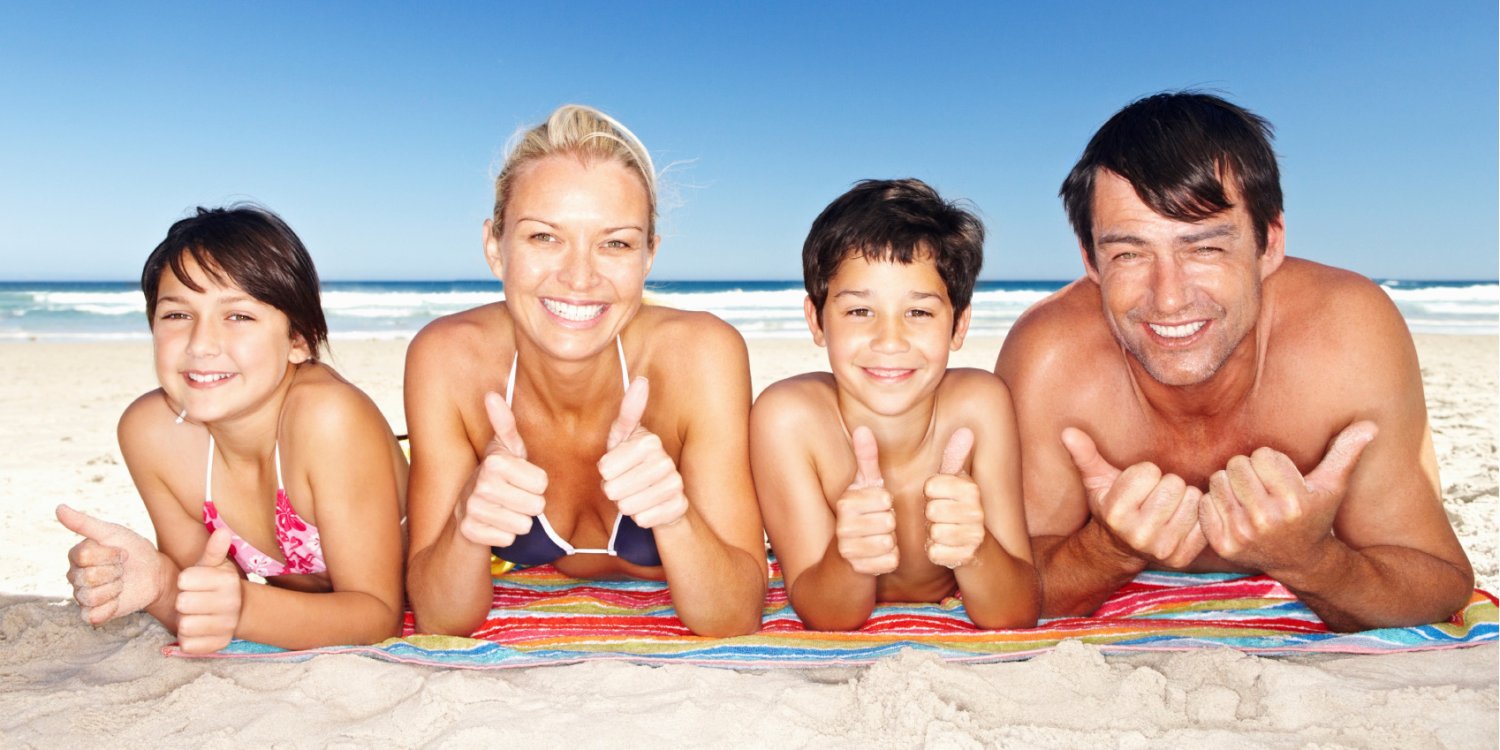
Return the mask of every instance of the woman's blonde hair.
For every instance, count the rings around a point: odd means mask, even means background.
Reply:
[[[649,209],[647,238],[655,237],[654,227],[657,216],[657,181],[651,157],[639,139],[620,122],[598,110],[584,105],[568,104],[560,107],[550,114],[546,121],[518,134],[508,148],[505,162],[495,182],[495,202],[493,212],[493,232],[498,236],[502,228],[504,209],[510,199],[516,176],[527,164],[546,157],[560,154],[574,156],[587,163],[602,160],[615,160],[639,175],[647,192]]]

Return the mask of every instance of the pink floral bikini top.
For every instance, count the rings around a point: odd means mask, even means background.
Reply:
[[[296,513],[289,500],[282,480],[278,445],[274,452],[278,486],[275,505],[275,535],[277,544],[286,562],[281,563],[252,546],[231,529],[230,555],[245,573],[269,577],[291,574],[314,574],[326,571],[318,529],[305,521]],[[212,499],[212,471],[214,443],[210,434],[207,474],[203,507],[203,521],[210,533],[220,528],[229,528],[220,517]]]

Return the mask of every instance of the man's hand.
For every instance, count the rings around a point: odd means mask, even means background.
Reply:
[[[856,461],[856,474],[853,482],[835,503],[836,539],[838,551],[855,572],[868,575],[881,575],[894,571],[899,563],[894,506],[891,494],[885,489],[878,458],[878,448],[870,428],[856,427],[851,437]]]
[[[55,511],[58,519],[66,528],[86,538],[69,550],[69,580],[85,621],[96,626],[147,607],[162,595],[162,563],[160,555],[151,542],[126,527],[96,519],[66,505],[59,505]]]
[[[980,490],[977,484],[964,469],[974,443],[974,434],[967,428],[960,428],[954,432],[944,450],[939,471],[925,482],[923,489],[926,499],[925,514],[929,523],[928,532],[927,555],[931,562],[951,569],[971,562],[986,534]]]
[[[494,547],[505,547],[530,530],[534,517],[542,513],[545,507],[544,493],[549,482],[544,470],[528,461],[524,443],[518,433],[513,413],[504,398],[493,392],[485,395],[484,401],[488,417],[495,433],[478,468],[470,494],[460,500],[455,509],[460,534],[474,543]]]
[[[1278,572],[1299,569],[1318,556],[1320,547],[1331,539],[1332,522],[1344,497],[1348,479],[1365,447],[1373,440],[1379,428],[1371,421],[1359,421],[1347,427],[1336,436],[1320,464],[1304,477],[1287,455],[1263,446],[1247,457],[1237,456],[1210,478],[1210,492],[1198,511],[1200,524],[1209,544],[1223,559],[1276,576]]]
[[[1090,436],[1075,428],[1065,428],[1061,437],[1081,475],[1092,515],[1119,542],[1120,549],[1168,568],[1181,568],[1191,563],[1206,546],[1205,534],[1198,524],[1202,491],[1173,474],[1163,475],[1159,467],[1149,462],[1138,463],[1120,471],[1101,456]]]
[[[607,440],[606,451],[596,464],[603,481],[603,493],[617,505],[619,512],[630,517],[643,529],[670,525],[682,519],[690,506],[684,492],[684,483],[674,461],[666,453],[658,436],[640,425],[649,399],[649,381],[643,377],[637,377],[625,392],[617,418],[611,426]]]
[[[227,528],[219,528],[210,536],[197,563],[179,573],[176,609],[178,616],[177,636],[182,650],[188,653],[211,653],[226,647],[233,638],[239,620],[242,601],[241,578],[236,564],[226,560],[231,538]]]

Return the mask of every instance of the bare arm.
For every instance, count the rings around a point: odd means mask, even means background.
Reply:
[[[886,494],[885,512],[873,511],[860,521],[872,526],[864,544],[868,553],[860,560],[866,571],[860,572],[840,551],[836,516],[826,496],[813,455],[814,442],[820,439],[816,421],[836,418],[823,412],[808,395],[818,384],[793,381],[774,384],[759,396],[751,417],[751,452],[757,490],[762,505],[767,531],[781,566],[790,602],[806,626],[816,630],[852,630],[866,623],[876,603],[876,573],[896,568],[895,518]]]
[[[412,453],[408,508],[409,550],[407,560],[407,592],[419,632],[469,636],[482,622],[488,613],[493,594],[489,547],[467,539],[459,530],[459,499],[472,491],[478,464],[462,418],[460,406],[454,399],[455,385],[464,374],[461,364],[467,360],[450,341],[454,332],[445,327],[429,327],[413,340],[407,354],[404,390],[406,416]]]
[[[987,372],[967,371],[948,375],[965,385],[960,403],[972,418],[965,422],[974,432],[972,477],[979,490],[985,533],[972,562],[958,566],[954,572],[968,614],[975,624],[984,628],[1019,628],[1035,626],[1041,607],[1040,579],[1032,561],[1032,544],[1027,532],[1021,493],[1020,452],[1013,409],[1007,388]]]
[[[742,338],[728,325],[714,319],[709,326],[698,326],[690,349],[694,358],[691,376],[674,380],[674,397],[689,405],[679,411],[685,421],[678,470],[689,506],[678,521],[653,529],[673,603],[682,621],[696,634],[721,637],[751,633],[759,629],[766,588],[766,558],[761,522],[749,465],[748,426],[751,395],[747,353]]]

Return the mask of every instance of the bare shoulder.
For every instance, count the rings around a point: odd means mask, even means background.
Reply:
[[[784,379],[767,386],[755,400],[754,411],[757,420],[794,420],[807,415],[811,411],[827,411],[836,410],[836,385],[830,372],[810,372]]]
[[[1382,374],[1391,364],[1415,358],[1415,350],[1405,321],[1388,294],[1376,283],[1357,273],[1301,259],[1288,258],[1280,269],[1266,281],[1265,300],[1272,317],[1269,346],[1281,353],[1281,361],[1296,362],[1304,369],[1309,362],[1338,362],[1336,370],[1349,373],[1357,379],[1366,379]]]
[[[375,403],[360,389],[342,378],[331,368],[318,362],[301,365],[296,380],[288,392],[283,410],[285,415],[282,429],[300,443],[315,445],[347,445],[354,440],[370,440],[382,443],[390,439],[390,429]]]
[[[1013,389],[1021,388],[1020,383],[1050,379],[1054,375],[1076,374],[1077,363],[1089,360],[1095,352],[1112,349],[1114,340],[1102,313],[1102,303],[1097,285],[1086,278],[1081,278],[1031,306],[1017,320],[1006,335],[997,362],[996,373]]]
[[[938,389],[939,409],[962,412],[974,409],[992,410],[1002,408],[1009,412],[1011,405],[1010,391],[1004,382],[992,372],[972,368],[954,368],[947,371]]]
[[[117,436],[121,450],[128,464],[138,467],[163,454],[159,447],[171,444],[176,436],[170,428],[179,426],[162,389],[158,388],[139,396],[123,411],[117,426]]]
[[[716,361],[748,361],[747,349],[743,338],[737,330],[716,316],[706,312],[680,310],[657,306],[642,307],[632,327],[647,331],[653,360],[669,366],[687,366],[708,359]]]
[[[510,319],[503,302],[497,302],[434,319],[420,330],[408,347],[407,360],[409,368],[413,363],[440,363],[446,361],[465,361],[473,358],[475,352],[494,348],[497,330],[503,328],[508,330]]]

